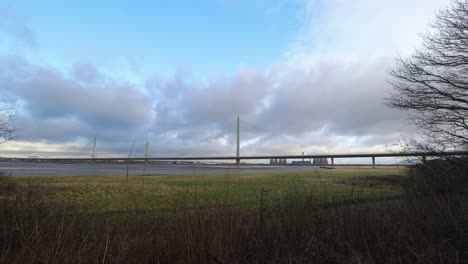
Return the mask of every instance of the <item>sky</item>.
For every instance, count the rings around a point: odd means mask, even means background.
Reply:
[[[91,155],[93,137],[97,138],[97,157],[127,156],[134,141],[133,156],[144,156],[146,141],[150,142],[151,156],[235,155],[236,117],[241,116],[241,155],[320,154],[383,152],[398,149],[398,143],[417,134],[417,130],[406,122],[407,114],[385,106],[385,99],[391,90],[389,71],[393,66],[397,56],[408,56],[421,45],[421,38],[437,11],[449,5],[448,0],[262,0],[106,1],[0,0],[0,103],[14,102],[18,110],[12,123],[17,130],[16,139],[0,145],[0,157],[86,157]]]

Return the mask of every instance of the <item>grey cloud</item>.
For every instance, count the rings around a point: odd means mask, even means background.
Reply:
[[[92,65],[84,64],[74,68],[79,72],[71,71],[71,76],[47,66],[34,65],[19,57],[9,56],[0,56],[0,96],[16,100],[20,110],[15,120],[15,127],[19,128],[18,141],[57,143],[73,142],[83,140],[88,141],[95,136],[99,138],[101,147],[107,147],[109,152],[121,150],[119,146],[120,142],[130,143],[136,135],[143,137],[145,129],[152,123],[153,115],[151,98],[142,91],[124,82],[109,79],[99,73]]]
[[[89,63],[84,62],[80,62],[74,64],[71,70],[75,79],[86,83],[96,83],[94,82],[102,81],[102,77],[100,73],[97,68],[93,65]]]
[[[145,92],[125,83],[108,79],[88,63],[75,65],[70,76],[52,68],[30,64],[23,60],[9,57],[0,59],[0,69],[6,70],[0,74],[0,87],[4,87],[3,91],[15,96],[23,105],[23,112],[18,118],[18,126],[23,127],[20,138],[34,142],[70,142],[78,140],[88,142],[88,148],[83,152],[90,151],[89,141],[96,135],[100,155],[118,154],[127,155],[133,140],[137,140],[134,155],[143,155],[146,140],[150,141],[152,155],[230,155],[235,153],[235,119],[237,114],[241,114],[241,128],[242,152],[246,154],[264,154],[299,153],[303,151],[310,153],[322,152],[329,148],[338,149],[347,144],[339,141],[349,137],[355,138],[360,147],[393,144],[398,138],[398,133],[409,130],[401,124],[404,114],[384,106],[383,99],[387,93],[386,70],[391,60],[382,59],[352,63],[322,62],[309,67],[292,67],[288,65],[277,65],[269,71],[241,70],[232,76],[216,78],[204,83],[191,79],[190,75],[179,73],[170,79],[153,78],[148,81]]]
[[[233,147],[235,140],[235,118],[238,112],[241,116],[241,135],[243,142],[251,142],[242,148],[249,153],[269,153],[278,149],[294,151],[300,149],[338,145],[332,138],[349,137],[357,137],[362,145],[392,144],[397,140],[395,133],[407,131],[412,133],[413,129],[403,126],[404,113],[387,108],[383,103],[389,87],[387,81],[387,69],[392,59],[382,58],[378,60],[350,62],[323,61],[313,66],[305,67],[292,67],[288,65],[275,66],[270,72],[249,71],[237,73],[228,78],[221,78],[206,84],[200,83],[178,76],[171,81],[154,83],[147,88],[159,90],[159,97],[157,102],[156,135],[164,131],[172,135],[170,139],[172,146],[203,144],[208,141],[222,149],[231,149],[219,143],[223,142]]]
[[[341,135],[361,135],[381,133],[385,133],[385,130],[401,127],[400,122],[404,116],[399,112],[386,108],[383,104],[383,99],[387,94],[388,85],[386,81],[386,70],[390,60],[382,59],[368,64],[352,64],[345,66],[336,63],[333,67],[323,67],[288,71],[282,78],[278,87],[278,91],[271,103],[271,107],[258,118],[268,125],[275,131],[283,131],[290,134],[300,135],[304,132],[325,129],[327,133]]]
[[[207,121],[218,123],[224,122],[234,117],[239,114],[246,118],[250,118],[255,117],[256,109],[261,105],[260,102],[268,95],[269,85],[268,79],[260,73],[252,71],[244,70],[239,72],[231,78],[216,80],[204,87],[197,87],[191,91],[191,96],[187,98],[184,102],[187,106],[189,115],[193,120],[202,122]]]
[[[213,139],[218,140],[222,139],[232,143],[235,126],[235,119],[238,113],[242,116],[243,124],[245,119],[255,122],[259,104],[268,94],[269,82],[264,74],[250,70],[242,70],[231,77],[218,78],[205,84],[187,79],[178,74],[171,80],[164,82],[152,79],[147,88],[157,95],[155,106],[156,116],[154,131],[158,133],[172,133],[183,144],[188,144],[204,142]],[[248,134],[243,132],[243,137]]]
[[[10,74],[0,79],[0,84],[18,97],[18,99],[24,102],[24,106],[30,115],[38,119],[57,118],[65,117],[70,118],[77,118],[84,122],[100,128],[122,128],[138,126],[142,122],[148,121],[151,117],[151,102],[140,90],[125,83],[119,83],[109,80],[101,82],[89,82],[89,79],[84,80],[68,78],[56,70],[27,64],[16,68],[27,69],[20,71],[10,70]]]
[[[40,119],[34,118],[27,114],[21,114],[15,118],[14,123],[15,127],[19,128],[20,130],[17,137],[18,140],[37,141],[46,140],[51,143],[59,143],[72,141],[80,137],[85,137],[93,135],[93,131],[90,126],[76,118],[70,118],[66,117],[50,119]]]

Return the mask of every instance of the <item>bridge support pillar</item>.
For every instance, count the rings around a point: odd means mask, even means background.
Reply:
[[[372,156],[372,167],[375,168],[376,167],[375,162],[375,156]]]
[[[240,159],[236,159],[236,164],[238,168],[240,165]]]
[[[335,158],[331,157],[331,166],[333,170],[334,168],[334,159]]]
[[[422,156],[422,162],[424,166],[426,164],[426,160],[427,160],[425,155]]]

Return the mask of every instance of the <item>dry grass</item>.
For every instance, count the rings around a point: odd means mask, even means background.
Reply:
[[[233,174],[203,174],[160,176],[149,176],[133,175],[128,177],[116,175],[106,176],[18,177],[10,179],[21,188],[28,188],[34,186],[42,191],[51,204],[75,204],[75,211],[83,213],[92,212],[120,211],[128,207],[136,207],[142,210],[171,210],[175,203],[185,200],[187,204],[192,200],[192,207],[217,203],[221,200],[225,201],[229,199],[230,203],[246,208],[255,207],[259,190],[263,188],[271,191],[269,195],[272,198],[278,198],[295,186],[299,185],[310,189],[314,188],[317,196],[321,193],[328,199],[334,198],[343,199],[358,188],[362,196],[381,196],[383,188],[377,187],[356,186],[340,184],[344,180],[354,177],[380,177],[389,174],[402,175],[403,169],[386,167],[374,169],[341,168],[334,170],[326,170],[315,172],[287,173]],[[400,191],[398,187],[393,189],[385,188],[385,194],[390,195],[398,195]]]
[[[406,184],[404,194],[397,200],[389,200],[383,191],[380,198],[362,202],[362,179],[347,177],[350,182],[336,184],[351,187],[346,200],[326,196],[334,194],[320,191],[321,186],[303,184],[297,180],[278,195],[272,188],[262,187],[257,189],[252,207],[246,208],[232,205],[233,198],[229,195],[219,196],[207,205],[202,197],[194,204],[192,195],[173,197],[172,210],[167,214],[140,213],[130,206],[117,213],[103,212],[99,215],[70,214],[74,205],[67,207],[52,206],[37,189],[26,187],[18,183],[0,189],[2,197],[14,197],[14,199],[3,199],[0,215],[0,238],[1,262],[6,263],[468,263],[467,246],[468,222],[467,185],[457,186],[456,193],[443,191],[437,192],[426,177],[428,168],[421,168],[411,176]],[[439,190],[451,189],[437,181]],[[459,171],[459,178],[467,171]],[[5,180],[0,185],[6,186]]]

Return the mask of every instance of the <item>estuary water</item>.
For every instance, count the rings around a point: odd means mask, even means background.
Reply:
[[[185,165],[177,164],[128,164],[128,173],[131,175],[166,175],[189,174],[216,174],[239,173],[254,173],[277,172],[304,172],[321,170],[317,167],[311,166],[279,166],[257,165],[241,165],[239,168],[233,165],[195,165],[189,164]],[[123,163],[103,163],[81,164],[25,162],[0,162],[0,172],[6,173],[11,176],[68,176],[91,175],[126,175],[127,171],[127,164]]]

